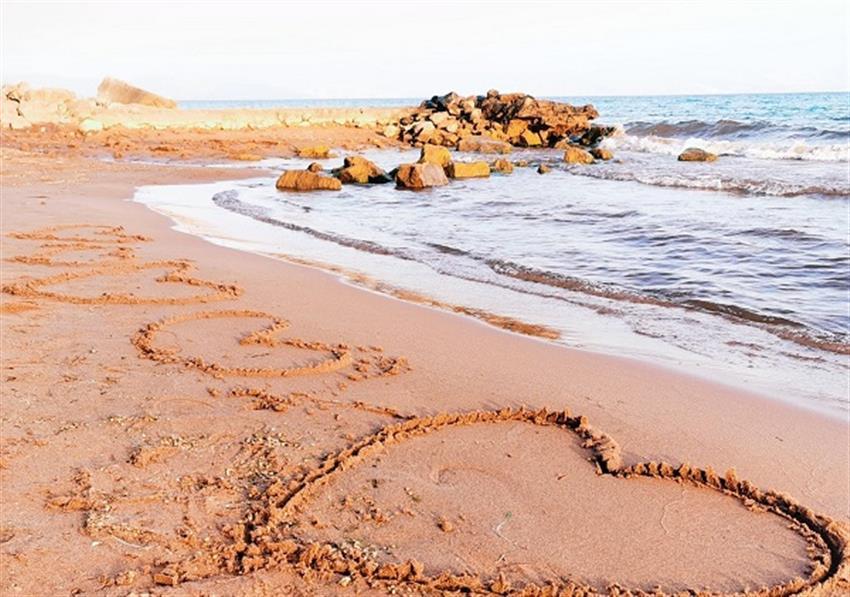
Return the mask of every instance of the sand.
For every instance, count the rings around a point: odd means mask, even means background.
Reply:
[[[126,594],[227,595],[437,593],[455,590],[489,593],[684,591],[839,594],[850,592],[848,423],[777,401],[628,359],[571,350],[437,307],[361,290],[313,268],[226,249],[172,230],[170,221],[129,200],[138,185],[191,183],[256,174],[248,171],[96,161],[110,150],[104,141],[66,149],[65,132],[4,139],[2,183],[2,372],[0,560],[2,594]],[[327,127],[279,135],[273,150],[282,154],[305,142],[371,144],[370,131]],[[147,138],[127,132],[124,142],[141,154],[154,155]],[[208,155],[209,144],[189,140],[183,151],[187,160]],[[179,147],[181,135],[157,132],[157,141]],[[218,132],[219,153],[229,153],[227,133]],[[232,145],[250,142],[233,132]]]

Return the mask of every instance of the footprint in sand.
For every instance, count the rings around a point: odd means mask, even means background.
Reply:
[[[850,532],[846,525],[816,513],[781,493],[760,490],[731,471],[720,477],[712,469],[653,462],[623,465],[620,447],[611,437],[590,427],[585,418],[559,412],[502,409],[437,415],[394,423],[346,447],[303,475],[299,482],[272,483],[249,517],[255,523],[233,535],[240,545],[219,571],[241,574],[287,562],[299,570],[363,580],[373,588],[539,595],[604,593],[616,587],[617,595],[710,592],[756,595],[840,594],[850,588]],[[448,486],[428,479],[436,460],[450,466],[460,460],[505,473],[456,475]],[[191,558],[168,565],[159,574],[173,584],[189,578],[199,563]],[[223,545],[215,553],[228,553]]]

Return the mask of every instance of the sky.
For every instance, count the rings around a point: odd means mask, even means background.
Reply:
[[[0,78],[4,84],[26,81],[35,86],[65,87],[85,96],[93,95],[100,80],[107,74],[175,99],[418,98],[454,90],[464,94],[481,93],[491,88],[549,96],[630,95],[827,91],[850,91],[850,3],[830,0],[728,2],[721,0],[552,2],[446,1],[250,2],[206,0],[202,2],[49,2],[0,0]]]

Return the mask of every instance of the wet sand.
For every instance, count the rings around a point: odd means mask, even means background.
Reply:
[[[136,187],[250,176],[251,171],[96,162],[109,145],[67,152],[59,141],[44,155],[45,142],[3,152],[2,197],[2,404],[0,560],[3,594],[133,593],[253,595],[471,591],[497,593],[553,587],[567,591],[641,590],[738,592],[844,594],[850,589],[847,531],[850,516],[850,431],[846,423],[761,397],[631,360],[563,348],[454,314],[358,289],[315,269],[226,249],[173,231],[167,219],[130,200]],[[305,141],[371,143],[369,131],[298,129]],[[277,150],[288,151],[303,141],[283,138]],[[157,133],[158,141],[178,145],[180,136]]]

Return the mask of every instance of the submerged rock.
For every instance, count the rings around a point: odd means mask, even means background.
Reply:
[[[311,146],[297,149],[296,154],[297,152],[298,157],[312,159],[326,159],[336,157],[327,146],[320,145],[318,146]]]
[[[678,161],[696,161],[709,162],[717,160],[717,156],[714,154],[698,148],[686,148],[678,157]]]
[[[448,180],[442,167],[436,164],[428,163],[416,163],[412,164],[403,164],[397,169],[395,178],[398,187],[409,189],[421,189],[430,187],[441,186],[448,184]]]
[[[513,172],[514,166],[508,159],[500,158],[493,161],[490,166],[492,171],[497,172],[504,174],[510,174]]]
[[[349,156],[345,158],[343,167],[338,169],[334,170],[333,175],[343,183],[348,184],[378,184],[391,182],[392,178],[382,169],[369,160],[361,156]]]
[[[442,146],[430,144],[422,145],[419,161],[421,163],[432,163],[444,168],[453,160],[448,149]]]
[[[590,154],[596,159],[605,161],[613,159],[613,154],[611,151],[604,148],[595,148],[590,150]]]
[[[97,96],[98,100],[104,103],[139,104],[160,108],[177,108],[177,103],[173,100],[169,99],[147,91],[119,80],[107,77],[99,85],[97,91]]]
[[[594,162],[594,158],[590,153],[585,150],[575,146],[568,146],[565,151],[563,158],[564,161],[571,164],[591,164]]]
[[[324,171],[324,167],[320,163],[316,162],[312,162],[312,163],[308,165],[307,170],[311,172],[318,173]]]
[[[551,171],[551,169],[548,165],[544,164],[540,164],[537,169],[537,173],[540,174],[545,174]]]
[[[336,190],[340,190],[342,186],[340,181],[335,178],[324,176],[308,170],[289,170],[283,172],[276,182],[276,188],[280,190],[295,191]]]
[[[486,162],[480,161],[475,162],[450,162],[446,168],[447,177],[456,179],[490,177],[490,167]]]

